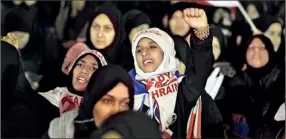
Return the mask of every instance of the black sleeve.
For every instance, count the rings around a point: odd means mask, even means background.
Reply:
[[[40,87],[36,90],[39,92],[45,92],[53,89],[57,87],[62,87],[66,85],[67,80],[67,76],[61,71],[61,67],[65,57],[67,51],[62,45],[56,35],[52,33],[47,33],[45,40],[44,45],[43,63],[41,67],[41,71],[43,76],[39,83]]]
[[[188,56],[190,60],[189,61],[184,79],[182,81],[179,86],[179,95],[184,97],[182,101],[178,102],[184,110],[180,110],[184,116],[185,123],[189,116],[191,110],[194,106],[199,96],[203,97],[202,98],[202,137],[223,137],[223,131],[222,118],[218,109],[214,101],[205,91],[205,85],[208,77],[212,69],[213,60],[212,49],[212,41],[213,37],[211,31],[209,37],[202,41],[200,40],[194,35],[190,38],[191,46],[190,52],[189,52]]]
[[[3,111],[2,112],[3,114],[9,110],[12,107],[14,99],[14,92],[16,87],[17,81],[19,75],[20,67],[19,55],[17,50],[15,47],[4,41],[1,41],[1,97],[1,103],[3,107],[2,108]]]
[[[179,93],[184,95],[186,99],[189,103],[191,102],[195,102],[198,98],[201,95],[205,93],[205,89],[204,89],[206,82],[207,79],[211,69],[212,69],[213,58],[212,53],[212,39],[213,37],[210,31],[210,35],[204,40],[200,40],[194,35],[192,35],[190,39],[191,45],[191,49],[189,50],[188,57],[189,61],[187,65],[186,66],[186,71],[185,76],[179,86]]]
[[[50,138],[47,131],[41,138],[42,139],[50,139]]]
[[[250,98],[248,94],[249,94],[250,89],[247,85],[242,75],[237,75],[227,84],[226,89],[226,105],[228,105],[228,111],[233,114],[241,114],[245,116],[247,116],[249,112],[250,110],[251,112],[251,102]]]

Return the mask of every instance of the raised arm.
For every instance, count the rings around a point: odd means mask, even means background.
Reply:
[[[186,66],[186,70],[185,77],[182,81],[179,88],[186,98],[188,102],[192,102],[197,100],[197,98],[205,92],[204,88],[209,74],[212,68],[213,59],[212,52],[212,36],[204,10],[195,8],[189,8],[184,10],[184,18],[187,23],[193,30],[193,32],[190,39],[191,47],[188,54],[189,61]]]

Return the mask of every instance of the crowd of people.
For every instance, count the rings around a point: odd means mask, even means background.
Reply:
[[[122,1],[87,1],[83,0],[65,1],[32,1],[1,1],[2,18],[1,27],[1,137],[6,138],[238,138],[285,138],[285,6],[284,1],[269,1],[241,2],[249,17],[259,31],[255,33],[245,18],[236,7],[229,8],[212,6],[194,2],[168,1],[138,1],[134,2]],[[284,114],[277,119],[277,114],[283,108]]]

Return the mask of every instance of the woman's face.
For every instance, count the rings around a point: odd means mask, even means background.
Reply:
[[[281,43],[281,38],[282,28],[281,24],[277,23],[273,23],[265,32],[264,35],[268,37],[271,41],[274,47],[274,50],[276,53]]]
[[[136,27],[135,27],[131,30],[129,34],[129,39],[131,43],[133,39],[133,38],[137,32],[150,28],[149,24],[143,24],[141,25],[140,25]]]
[[[100,14],[93,20],[92,25],[90,29],[90,36],[91,41],[95,48],[100,49],[104,49],[108,47],[113,41],[115,37],[115,31],[114,27],[112,23],[106,14]]]
[[[268,63],[269,59],[269,55],[267,50],[266,50],[265,46],[262,41],[258,38],[254,38],[256,39],[253,39],[247,50],[246,57],[247,63],[251,66],[255,68],[260,68],[264,66]]]
[[[98,127],[110,116],[114,114],[122,111],[126,111],[130,109],[129,106],[130,101],[129,97],[128,88],[122,83],[118,83],[116,86],[105,95],[94,105],[93,112],[93,116],[95,123],[96,126]]]
[[[173,35],[185,36],[188,32],[190,29],[189,25],[186,23],[183,17],[183,12],[179,10],[175,12],[171,18],[169,22],[170,31],[171,31]]]
[[[256,7],[254,6],[256,5],[250,4],[249,4],[246,9],[246,10],[248,14],[251,19],[255,19],[259,17],[260,16],[258,11]]]
[[[136,58],[136,62],[137,62],[139,67],[143,72],[148,73],[153,72],[159,67],[163,60],[163,54],[164,54],[162,50],[158,44],[152,40],[148,38],[143,38],[138,42],[137,47],[135,53]]]
[[[219,57],[221,53],[221,47],[219,41],[217,37],[213,36],[212,46],[213,50],[213,55],[215,60],[217,60]]]
[[[73,75],[72,84],[75,90],[80,91],[85,91],[85,90],[90,78],[94,71],[96,71],[98,68],[98,63],[94,57],[90,55],[86,55],[86,56],[82,58],[82,59],[78,61],[73,71]]]

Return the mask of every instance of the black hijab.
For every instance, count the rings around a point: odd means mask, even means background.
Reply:
[[[86,44],[92,49],[94,49],[102,53],[108,61],[112,63],[116,63],[117,62],[116,60],[118,55],[118,50],[120,50],[120,47],[125,38],[124,25],[123,27],[121,13],[113,4],[109,3],[105,3],[96,8],[96,9],[88,21],[89,25],[86,32]],[[112,23],[115,31],[115,36],[113,41],[107,48],[103,49],[98,49],[92,44],[90,36],[90,31],[92,24],[93,20],[100,14],[106,14]]]
[[[217,38],[219,42],[220,46],[220,51],[221,51],[220,55],[216,61],[218,61],[223,60],[226,48],[226,41],[225,41],[226,39],[220,27],[212,25],[211,27],[213,36]]]
[[[267,10],[263,7],[265,7],[265,3],[262,1],[241,1],[241,3],[245,10],[247,10],[247,8],[250,4],[254,5],[254,6],[256,9],[259,15],[258,17],[261,17],[265,15],[266,11]],[[242,16],[241,12],[237,12],[237,15],[239,19],[244,19],[243,14]]]
[[[282,28],[283,27],[282,23],[279,19],[279,18],[272,16],[271,16],[267,15],[269,16],[264,16],[256,19],[254,20],[253,21],[255,25],[260,31],[265,32],[273,23],[277,23],[281,24]]]
[[[149,24],[151,27],[151,21],[148,15],[141,11],[134,9],[126,13],[123,17],[123,21],[125,29],[126,34],[127,36],[124,41],[124,45],[121,49],[119,53],[120,53],[120,58],[117,60],[120,60],[120,65],[126,69],[128,71],[134,68],[134,61],[131,50],[131,44],[128,36],[129,36],[130,33],[132,29],[140,25],[145,24]]]
[[[134,111],[125,111],[113,115],[107,119],[101,127],[97,131],[93,132],[91,138],[93,139],[97,139],[102,138],[103,135],[109,131],[115,131],[119,133],[124,139],[147,138],[151,138],[158,139],[162,138],[161,134],[159,130],[158,125],[154,120],[150,119],[150,117],[143,113]]]
[[[247,64],[247,68],[246,72],[248,75],[252,80],[252,81],[257,83],[260,80],[268,74],[275,66],[276,61],[275,54],[272,42],[266,36],[262,35],[253,35],[248,42],[248,44],[246,48],[244,48],[245,56],[244,55],[245,61],[246,61],[246,55],[247,49],[252,41],[253,39],[258,38],[264,43],[265,47],[266,50],[268,51],[269,59],[268,63],[264,66],[260,68],[254,68],[250,66],[247,62],[245,62]]]
[[[53,27],[55,23],[57,17],[60,10],[61,2],[59,1],[39,1],[37,2],[38,10],[37,15],[39,23],[44,26],[49,27]]]
[[[90,52],[87,52],[83,54],[78,57],[73,64],[72,66],[71,64],[71,69],[69,71],[68,77],[67,88],[69,91],[70,92],[77,95],[82,96],[83,96],[84,92],[82,91],[78,91],[74,89],[76,88],[74,88],[72,83],[73,77],[73,71],[75,67],[76,67],[78,62],[83,58],[88,55],[89,55],[93,56],[96,60],[98,64],[98,69],[99,69],[103,66],[98,57],[94,54]]]
[[[285,54],[285,44],[283,36],[283,24],[279,19],[279,18],[272,16],[264,16],[259,18],[258,18],[253,21],[256,26],[260,31],[265,32],[271,25],[275,23],[279,23],[280,24],[282,28],[281,33],[281,43],[277,51],[282,59],[284,59],[284,55],[282,54]]]
[[[7,14],[4,19],[4,32],[3,34],[5,35],[10,32],[15,31],[19,31],[26,32],[31,34],[32,32],[33,24],[33,20],[30,15],[29,17],[29,12],[23,8],[17,7],[13,8],[12,8]]]
[[[40,64],[42,59],[40,55],[38,57],[38,54],[42,53],[43,49],[43,45],[38,45],[43,43],[44,41],[44,37],[45,37],[42,33],[39,27],[35,17],[31,16],[29,11],[21,7],[13,7],[7,14],[4,19],[4,35],[5,35],[10,32],[15,31],[20,31],[29,33],[30,36],[28,42],[24,48],[20,49],[21,55],[21,56],[24,61],[33,59],[34,60],[36,64]],[[28,69],[31,70],[33,69]]]
[[[2,110],[1,116],[1,120],[4,119],[5,116],[12,107],[14,100],[14,93],[17,83],[20,74],[21,66],[20,61],[20,57],[16,48],[10,44],[6,42],[1,40],[1,83],[1,95],[3,99],[1,99],[1,104],[3,105]]]
[[[130,77],[128,73],[121,67],[117,65],[113,65],[111,64],[102,67],[95,72],[94,72],[90,79],[89,83],[84,94],[84,100],[81,104],[79,110],[79,114],[75,121],[79,121],[80,122],[75,122],[75,137],[89,137],[91,132],[95,129],[97,128],[94,123],[94,121],[90,121],[90,119],[93,119],[93,108],[96,103],[106,94],[112,89],[120,82],[127,86],[129,93],[129,97],[130,101],[129,106],[130,109],[133,109],[134,103],[134,89],[131,78]]]
[[[126,13],[123,17],[123,21],[125,29],[126,34],[129,35],[130,32],[133,28],[143,24],[147,24],[151,25],[151,21],[148,15],[141,11],[134,9]]]
[[[175,46],[176,56],[175,54],[176,58],[177,58],[185,64],[185,66],[187,66],[188,60],[189,45],[188,44],[184,38],[178,35],[174,35],[173,38]]]

